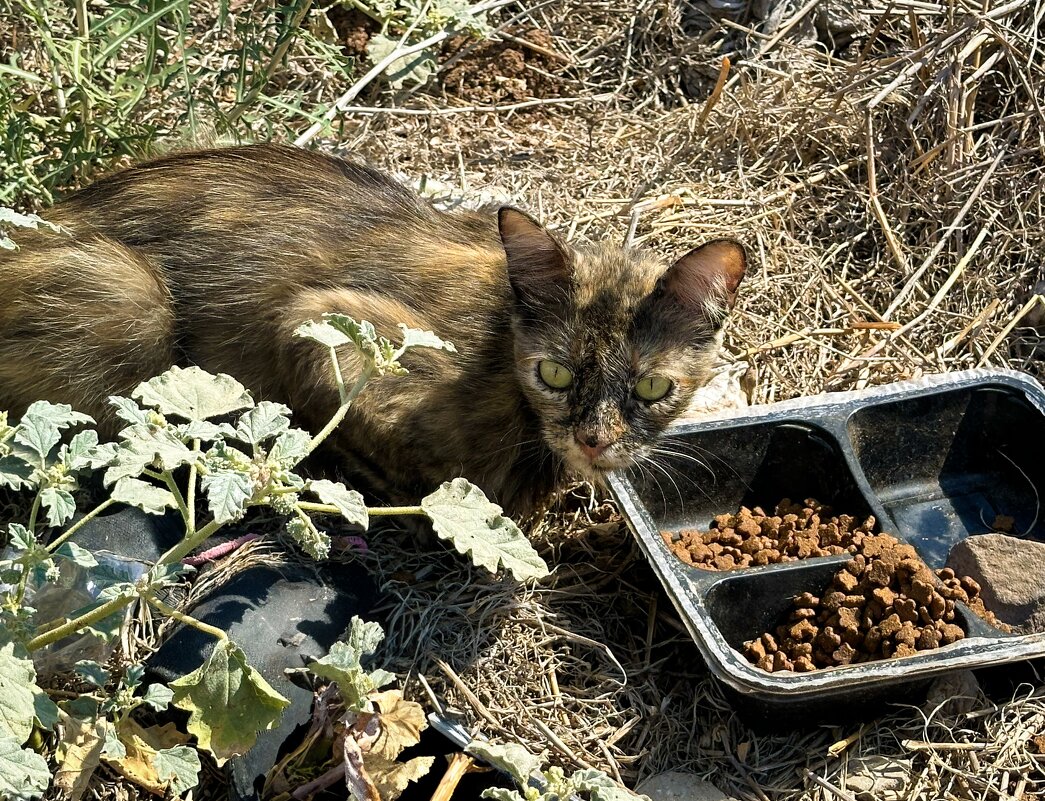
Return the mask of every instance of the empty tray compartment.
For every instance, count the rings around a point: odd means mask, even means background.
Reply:
[[[990,532],[997,515],[1014,517],[1014,532],[1045,540],[1045,515],[1039,514],[1039,500],[1045,492],[1045,416],[1017,390],[1000,386],[982,386],[942,392],[865,407],[851,415],[848,426],[853,448],[870,486],[902,535],[917,548],[925,561],[934,568],[943,565],[952,546],[967,535]]]
[[[708,529],[714,516],[736,512],[740,506],[762,506],[769,514],[784,497],[799,502],[810,497],[832,507],[835,513],[862,518],[872,514],[835,439],[823,429],[806,423],[788,422],[765,422],[754,424],[674,433],[658,452],[657,465],[646,465],[629,477],[639,499],[661,530]]]

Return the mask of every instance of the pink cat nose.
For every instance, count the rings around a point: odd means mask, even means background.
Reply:
[[[597,436],[591,435],[582,435],[578,433],[575,437],[582,451],[589,459],[593,461],[607,449],[612,443],[607,440],[600,440]]]

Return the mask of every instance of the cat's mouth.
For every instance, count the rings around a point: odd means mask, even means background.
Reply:
[[[584,452],[576,442],[564,439],[560,451],[564,456],[566,462],[570,469],[584,479],[593,480],[601,479],[607,473],[627,467],[633,462],[632,458],[626,454],[624,447],[619,443],[614,443],[597,455],[593,456]]]

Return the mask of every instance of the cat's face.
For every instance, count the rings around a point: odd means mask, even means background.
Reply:
[[[705,383],[722,323],[746,269],[743,248],[733,241],[720,240],[696,249],[669,266],[648,254],[607,246],[578,251],[561,243],[528,216],[513,209],[501,209],[499,220],[514,298],[513,328],[517,373],[524,393],[541,420],[543,440],[575,473],[594,479],[648,457],[663,429],[685,411],[695,390]]]

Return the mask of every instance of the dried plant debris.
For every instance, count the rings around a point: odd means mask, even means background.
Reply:
[[[820,597],[806,591],[796,596],[788,619],[774,630],[744,644],[743,651],[748,660],[769,672],[782,671],[807,672],[822,668],[854,664],[893,657],[909,656],[963,639],[966,635],[955,606],[960,601],[993,624],[1000,625],[983,606],[977,583],[968,577],[959,578],[947,568],[934,572],[919,559],[914,548],[886,534],[865,537],[860,550],[835,576]]]
[[[866,537],[873,535],[875,520],[872,516],[861,520],[849,515],[834,516],[830,508],[809,497],[800,505],[786,498],[776,505],[773,515],[768,515],[760,506],[750,509],[742,506],[737,514],[725,514],[715,517],[708,531],[689,529],[676,532],[661,532],[666,544],[684,562],[704,569],[722,570],[779,563],[805,558],[857,552]]]

